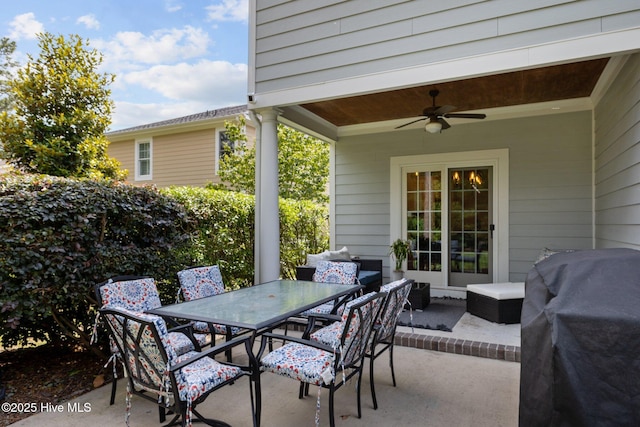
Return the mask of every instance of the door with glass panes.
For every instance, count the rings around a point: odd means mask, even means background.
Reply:
[[[420,282],[429,282],[435,284],[461,287],[471,283],[490,283],[492,276],[492,234],[493,230],[491,208],[491,167],[444,168],[440,170],[405,170],[403,175],[406,237],[410,244],[406,276]]]
[[[448,223],[449,233],[449,286],[464,286],[474,283],[492,283],[492,240],[494,228],[492,220],[491,167],[482,168],[454,168],[448,170],[449,190],[449,219]]]

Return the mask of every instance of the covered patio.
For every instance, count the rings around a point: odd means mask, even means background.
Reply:
[[[499,352],[492,352],[501,345],[517,347],[519,353],[519,325],[499,325],[484,321],[466,313],[451,333],[403,327],[398,329],[401,343],[395,349],[395,366],[397,387],[393,388],[386,354],[376,362],[376,392],[380,409],[374,410],[371,403],[368,370],[366,366],[362,386],[363,418],[357,419],[355,381],[336,394],[336,424],[340,426],[444,425],[467,426],[515,426],[518,422],[520,364],[497,357]],[[125,413],[125,386],[118,387],[115,405],[109,406],[110,386],[104,386],[63,405],[62,411],[50,412],[43,411],[12,425],[18,427],[41,426],[84,426],[90,424],[106,427],[123,425]],[[262,386],[262,426],[291,426],[314,425],[317,389],[313,387],[308,398],[299,401],[297,384],[289,379],[264,373],[261,378]],[[244,379],[233,386],[220,389],[198,408],[204,415],[220,419],[234,426],[251,426],[251,408],[247,393],[247,383]],[[148,401],[133,397],[130,426],[159,426],[157,407]],[[456,340],[469,341],[471,336],[487,341],[484,346],[487,350],[480,358],[457,352],[455,345],[445,344]],[[321,397],[320,426],[328,425],[328,391],[323,389]],[[428,350],[420,347],[419,343],[430,342],[438,343],[441,339],[444,344],[439,350]]]

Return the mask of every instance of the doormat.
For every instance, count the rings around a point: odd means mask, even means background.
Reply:
[[[398,326],[407,326],[416,328],[438,330],[450,332],[466,311],[466,300],[450,298],[431,298],[430,303],[425,310],[413,310],[411,314],[409,310],[404,310],[400,315],[398,321]]]

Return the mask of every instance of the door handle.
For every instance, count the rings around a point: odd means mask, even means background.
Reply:
[[[495,224],[490,224],[489,228],[490,232],[490,237],[493,238],[493,234],[495,229]]]

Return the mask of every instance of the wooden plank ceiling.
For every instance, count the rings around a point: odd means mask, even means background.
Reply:
[[[586,97],[590,96],[608,61],[608,58],[599,59],[535,69],[507,73],[396,90],[305,104],[301,106],[338,127],[344,126],[420,116],[424,108],[433,105],[429,90],[438,89],[437,105],[452,105],[457,107],[455,112],[460,112],[534,103]]]

